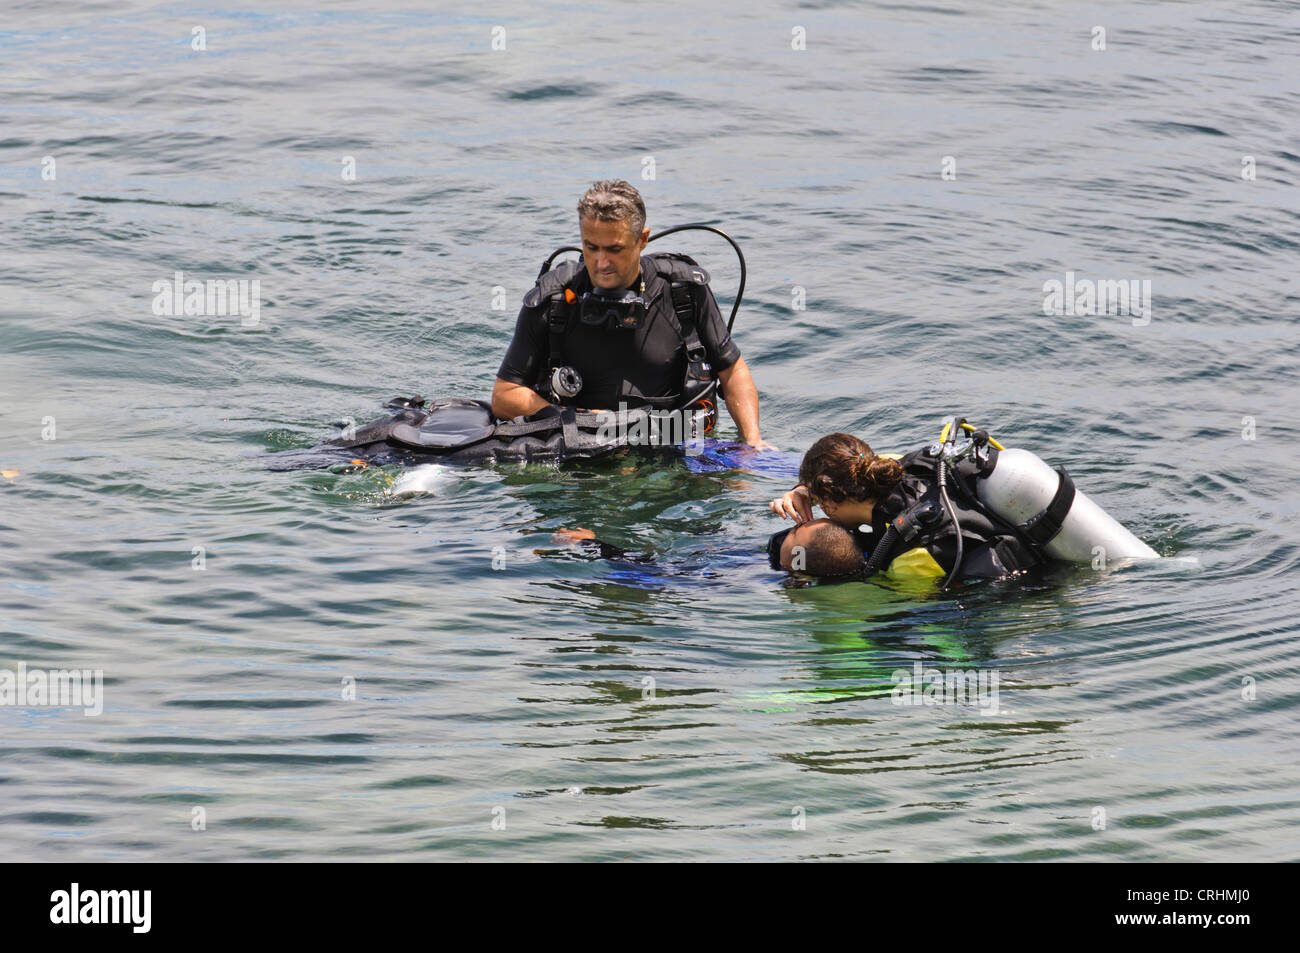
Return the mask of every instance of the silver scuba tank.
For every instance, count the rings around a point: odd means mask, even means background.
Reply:
[[[999,516],[1018,526],[1044,511],[1052,501],[1061,483],[1061,476],[1031,451],[1015,448],[998,451],[993,470],[976,481],[977,493],[982,503]],[[1042,548],[1055,559],[1074,562],[1091,562],[1098,556],[1097,547],[1106,560],[1129,558],[1158,558],[1158,554],[1105,512],[1097,503],[1075,487],[1073,501],[1061,523],[1061,528]]]

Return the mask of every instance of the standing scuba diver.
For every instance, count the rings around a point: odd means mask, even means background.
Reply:
[[[773,449],[759,435],[759,394],[731,333],[745,285],[746,264],[738,244],[718,228],[702,224],[679,225],[652,235],[645,225],[645,206],[637,190],[625,181],[597,181],[577,204],[583,248],[563,247],[546,258],[534,287],[525,295],[511,343],[498,370],[490,401],[459,398],[396,397],[386,404],[390,414],[307,449],[273,454],[271,469],[293,469],[338,464],[419,464],[555,463],[600,457],[635,444],[697,448],[715,427],[719,387],[743,442],[756,449]],[[689,256],[669,253],[641,254],[654,239],[686,230],[707,231],[727,239],[739,257],[740,280],[729,320],[724,323],[708,284],[709,274]],[[565,251],[581,251],[583,258],[550,266]]]
[[[944,589],[957,579],[999,578],[1052,562],[1091,562],[1130,558],[1154,558],[1158,555],[1076,488],[1065,468],[1052,469],[1034,454],[1021,449],[1009,449],[959,417],[945,424],[938,442],[903,456],[877,454],[863,441],[846,433],[833,433],[817,441],[802,460],[799,485],[770,503],[773,513],[796,520],[797,527],[774,534],[767,547],[773,568],[800,569],[798,547],[814,544],[824,550],[849,533],[866,559],[859,567],[840,557],[826,575],[869,577],[877,573],[942,577]],[[827,521],[811,521],[811,505],[818,504],[837,528],[822,526],[816,538],[807,529]]]
[[[524,298],[513,338],[498,371],[491,398],[491,413],[502,419],[530,416],[562,406],[594,409],[645,408],[707,411],[707,431],[716,419],[716,392],[719,380],[726,404],[744,442],[761,449],[769,447],[760,436],[758,394],[750,372],[719,312],[703,268],[687,256],[663,253],[642,255],[651,237],[642,196],[627,182],[618,180],[595,182],[577,204],[583,257],[546,270],[554,256],[546,262],[534,288]]]

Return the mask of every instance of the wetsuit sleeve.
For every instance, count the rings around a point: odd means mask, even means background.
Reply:
[[[535,385],[547,359],[547,329],[545,325],[545,310],[541,308],[530,308],[526,306],[520,309],[514,335],[497,373],[497,377],[508,382],[530,386]]]
[[[729,334],[711,290],[706,285],[703,289],[704,299],[699,331],[701,342],[715,370],[723,370],[735,364],[741,358],[741,351]]]

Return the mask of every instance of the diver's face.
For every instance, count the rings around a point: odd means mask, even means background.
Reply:
[[[860,501],[847,499],[838,503],[833,501],[818,499],[817,503],[827,518],[841,525],[851,529],[863,523],[870,522],[875,501],[870,500]]]
[[[646,245],[650,230],[646,227],[639,235],[635,234],[627,221],[607,222],[584,217],[579,220],[585,264],[592,284],[595,288],[615,291],[629,288],[638,277],[640,256]]]

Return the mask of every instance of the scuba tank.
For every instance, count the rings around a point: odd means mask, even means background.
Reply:
[[[977,492],[982,504],[1013,524],[1030,524],[1036,515],[1050,513],[1054,503],[1061,516],[1039,522],[1054,531],[1039,544],[1045,553],[1055,559],[1072,562],[1087,562],[1093,559],[1099,546],[1106,559],[1137,558],[1157,558],[1158,554],[1108,514],[1093,500],[1076,488],[1063,467],[1055,471],[1035,454],[1023,449],[1003,449],[994,456],[991,470],[977,482]]]
[[[925,451],[934,458],[940,493],[951,510],[945,487],[945,473],[956,475],[973,468],[974,480],[952,481],[969,496],[969,483],[974,482],[974,502],[989,515],[1013,529],[1018,536],[1043,555],[1063,562],[1087,562],[1102,554],[1104,559],[1139,558],[1158,558],[1158,554],[1102,510],[1100,506],[1077,489],[1063,466],[1052,470],[1041,458],[1023,449],[1006,449],[986,432],[969,425],[964,418],[954,417],[944,425],[939,442]],[[960,567],[960,550],[949,582]]]
[[[982,578],[1011,574],[1045,561],[1088,562],[1101,554],[1105,559],[1158,558],[1158,554],[1117,522],[1077,488],[1063,466],[1054,470],[1030,451],[1005,448],[988,434],[957,416],[946,423],[937,443],[903,456],[904,480],[876,509],[877,544],[866,561],[864,577],[891,570],[896,556],[930,555],[934,575],[944,575],[943,590],[959,577]]]

